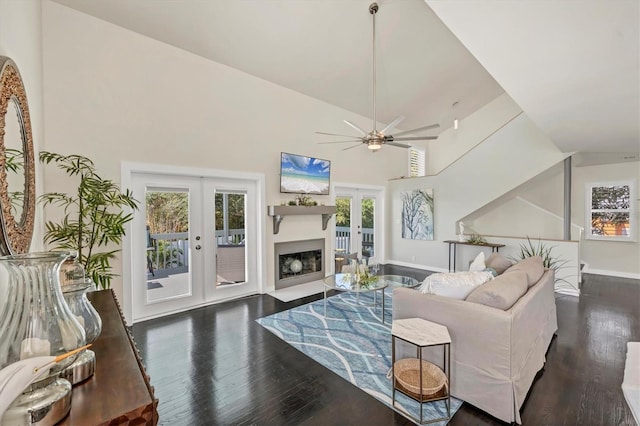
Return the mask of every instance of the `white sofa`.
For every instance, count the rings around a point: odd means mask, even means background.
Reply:
[[[505,310],[466,300],[461,300],[430,294],[423,294],[414,289],[396,288],[393,294],[393,319],[421,318],[447,326],[452,340],[451,349],[451,391],[452,395],[506,422],[522,423],[519,411],[538,371],[544,366],[546,352],[557,329],[557,320],[554,293],[554,270],[543,270],[540,262],[541,276],[526,286],[524,295],[520,296],[514,304]],[[487,285],[482,291],[490,290],[494,297],[497,288],[510,280],[533,280],[538,274],[514,266],[495,279],[479,287],[466,298],[470,299],[475,293],[475,301],[479,300],[479,289]],[[423,357],[442,366],[442,353],[425,351]],[[415,356],[415,350],[408,347],[399,349],[401,356]],[[508,292],[515,287],[507,285]],[[513,267],[515,272],[509,274]]]

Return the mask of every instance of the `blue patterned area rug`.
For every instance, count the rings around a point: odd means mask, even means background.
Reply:
[[[324,301],[320,300],[256,320],[261,325],[294,347],[351,383],[391,407],[392,392],[391,379],[386,377],[391,367],[391,290],[387,289],[385,295],[385,324],[381,324],[381,310],[379,305],[375,307],[365,305],[372,305],[373,297],[370,293],[361,294],[359,300],[351,293],[340,293],[327,299],[327,319],[324,315]],[[396,411],[410,418],[406,412],[415,418],[419,418],[419,406],[418,402],[396,391]],[[423,420],[440,418],[446,415],[446,405],[444,401],[438,401],[423,404]],[[463,401],[451,397],[451,417],[458,409]],[[433,424],[445,425],[445,421]]]

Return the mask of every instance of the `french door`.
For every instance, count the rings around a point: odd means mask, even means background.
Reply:
[[[258,245],[257,224],[257,186],[255,182],[239,179],[230,179],[144,173],[132,173],[131,186],[141,205],[132,222],[132,264],[131,269],[132,321],[137,321],[258,292],[257,249]]]
[[[382,221],[383,203],[383,189],[344,187],[335,187],[337,212],[335,234],[335,246],[337,254],[347,253],[360,258],[375,258],[380,261],[384,258],[382,241],[383,235]]]

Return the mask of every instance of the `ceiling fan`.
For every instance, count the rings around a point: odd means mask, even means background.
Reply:
[[[318,134],[333,136],[340,136],[354,138],[350,140],[326,142],[320,142],[320,144],[343,143],[359,143],[355,145],[342,149],[347,150],[365,144],[373,152],[377,152],[384,144],[404,148],[410,148],[411,146],[398,141],[436,140],[439,136],[421,136],[399,137],[408,134],[412,134],[431,129],[438,128],[440,124],[433,124],[390,135],[386,132],[395,128],[405,117],[399,115],[381,130],[377,130],[376,109],[376,60],[375,37],[375,16],[379,8],[378,4],[374,2],[369,7],[369,11],[373,18],[373,131],[367,132],[349,120],[344,120],[344,122],[358,132],[359,136],[346,135],[322,132],[314,132]]]

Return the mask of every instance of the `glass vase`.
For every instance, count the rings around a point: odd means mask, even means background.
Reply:
[[[369,270],[366,259],[351,259],[349,270],[352,275],[352,283],[359,285],[364,282],[365,284],[368,279],[369,275]]]
[[[86,344],[92,344],[98,337],[102,328],[102,322],[100,316],[86,296],[87,292],[95,290],[95,286],[93,282],[90,278],[80,280],[68,280],[61,286],[64,297],[70,309],[84,329],[86,337]],[[73,363],[65,369],[62,375],[74,385],[84,381],[93,375],[95,371],[95,364],[96,360],[95,353],[89,349],[86,349],[81,352]]]
[[[60,266],[68,256],[68,252],[47,252],[45,253],[31,253],[0,257],[0,369],[20,360],[37,356],[54,356],[63,354],[85,344],[85,332],[65,301],[59,283]],[[51,368],[48,376],[31,385],[13,403],[0,421],[0,424],[55,424],[69,412],[71,401],[70,395],[71,387],[68,381],[58,378],[59,373],[75,360],[73,356],[66,360],[56,364]]]
[[[78,252],[74,250],[75,251],[69,251],[69,256],[62,264],[60,270],[60,284],[64,292],[65,286],[73,284],[82,284],[85,279],[85,271],[78,259]]]

